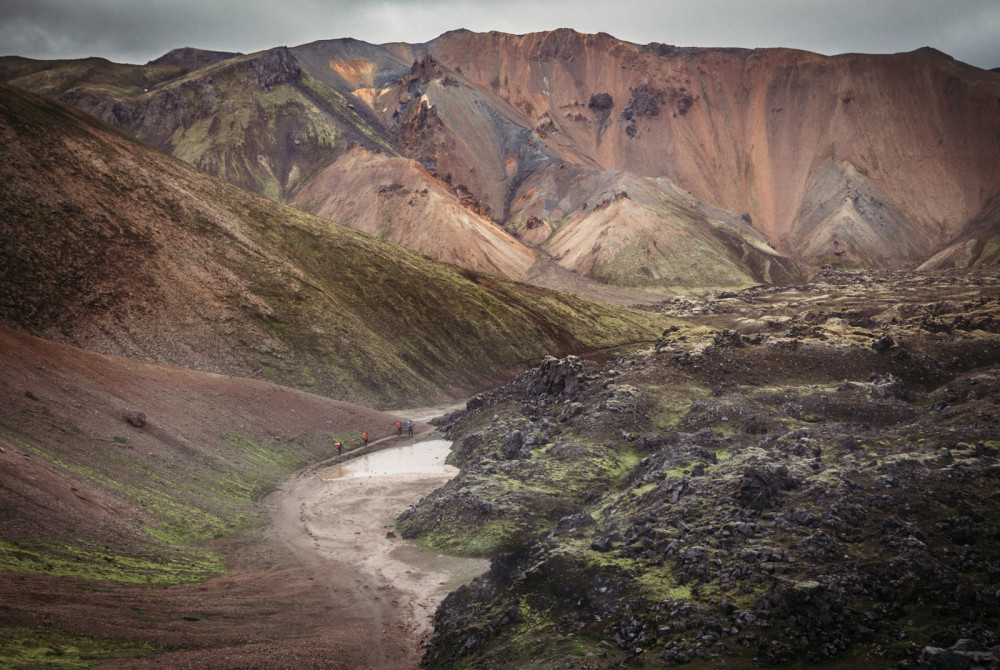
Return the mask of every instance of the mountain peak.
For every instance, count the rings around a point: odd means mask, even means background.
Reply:
[[[202,67],[214,64],[242,54],[238,52],[229,52],[205,50],[189,47],[182,47],[170,51],[157,59],[149,61],[146,65],[167,65],[191,69]]]
[[[211,173],[282,202],[301,202],[300,193],[338,219],[392,240],[419,240],[420,251],[476,269],[490,266],[463,240],[414,234],[413,224],[428,217],[451,221],[483,251],[504,256],[515,246],[501,236],[508,233],[585,281],[601,278],[617,287],[642,285],[649,292],[696,290],[711,275],[688,262],[697,256],[709,267],[727,269],[711,279],[733,286],[795,280],[800,268],[850,260],[862,266],[887,269],[917,266],[962,236],[1000,194],[1000,144],[981,139],[1000,137],[1000,85],[994,73],[965,66],[931,47],[898,54],[828,56],[789,48],[745,49],[679,47],[667,44],[636,45],[610,36],[560,28],[522,35],[454,29],[425,44],[374,45],[348,39],[277,48],[184,72],[122,70],[3,62],[13,83],[78,105]],[[391,156],[402,156],[427,168],[426,185],[379,191],[398,182],[351,183],[358,193],[342,193],[331,175],[342,175],[355,144],[371,149],[370,175],[392,172],[373,165]],[[619,174],[632,180],[631,237],[621,236],[622,226],[595,208]],[[158,61],[189,65],[225,55],[183,48]],[[504,263],[494,267],[518,269],[507,278],[524,278],[524,263]],[[849,203],[845,180],[865,186]],[[379,221],[372,220],[372,203],[379,203]],[[756,262],[748,250],[767,248]],[[852,166],[849,179],[835,166]],[[566,249],[574,240],[588,249]]]

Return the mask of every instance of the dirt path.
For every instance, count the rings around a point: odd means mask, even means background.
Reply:
[[[325,590],[344,643],[358,658],[359,668],[417,668],[423,644],[431,632],[430,618],[443,596],[486,569],[489,562],[437,555],[391,534],[396,516],[455,474],[403,474],[327,479],[329,468],[313,467],[288,480],[270,497],[275,503],[272,528],[281,542],[291,550],[317,588]],[[382,442],[392,445],[412,442],[406,439],[391,438]]]

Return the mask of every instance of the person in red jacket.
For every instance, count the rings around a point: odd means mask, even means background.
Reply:
[[[397,433],[398,431],[398,436],[401,436],[402,430],[402,424],[399,420],[396,423]]]
[[[364,446],[368,446],[368,434],[366,431],[362,433],[362,439]]]

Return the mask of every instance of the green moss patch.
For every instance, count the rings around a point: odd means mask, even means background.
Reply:
[[[189,547],[178,547],[169,552],[151,552],[146,555],[126,555],[87,543],[56,545],[27,546],[0,541],[0,570],[21,571],[47,574],[55,576],[93,580],[104,580],[124,584],[147,585],[166,585],[199,581],[225,573],[225,566],[220,555],[215,552]]]
[[[0,659],[4,668],[11,670],[29,670],[37,668],[52,668],[70,670],[90,668],[110,659],[140,659],[163,651],[151,645],[119,639],[108,639],[79,636],[55,631],[46,631],[15,627],[0,627]]]

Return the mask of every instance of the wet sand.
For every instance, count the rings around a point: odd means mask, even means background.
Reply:
[[[335,594],[346,590],[359,599],[358,624],[374,627],[373,646],[401,643],[389,638],[402,632],[411,648],[407,667],[417,667],[424,643],[432,631],[431,617],[444,595],[488,569],[489,561],[440,555],[394,535],[394,521],[399,514],[453,477],[458,470],[443,463],[451,444],[443,440],[424,440],[359,456],[346,462],[301,474],[283,485],[274,525],[279,538],[315,573],[315,579]],[[388,667],[389,659],[373,648],[370,660],[371,667]]]

